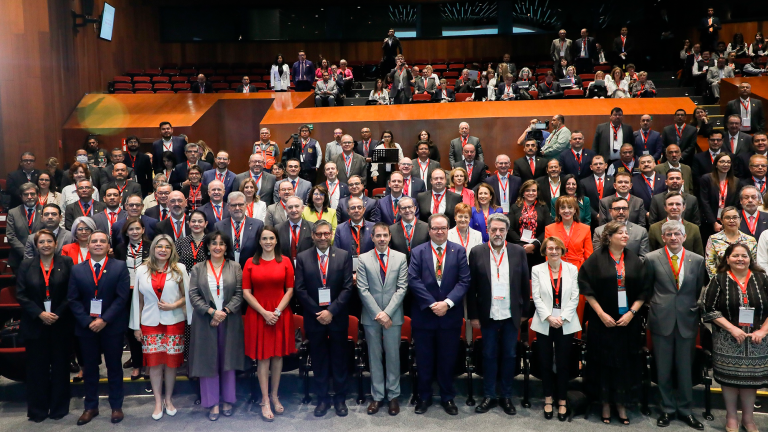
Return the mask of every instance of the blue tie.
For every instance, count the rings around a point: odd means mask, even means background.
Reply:
[[[291,180],[292,185],[294,188],[295,190],[296,184],[296,180]]]
[[[385,280],[386,276],[386,274],[384,268],[385,267],[380,266],[380,272],[382,283],[383,284]],[[380,255],[381,263],[383,263],[386,265],[387,263],[385,262],[386,254],[382,253],[378,254]]]

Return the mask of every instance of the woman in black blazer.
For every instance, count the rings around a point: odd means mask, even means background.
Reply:
[[[197,209],[200,208],[209,202],[209,198],[206,187],[202,183],[202,170],[198,165],[194,165],[189,168],[187,176],[190,183],[182,187],[181,191],[187,199],[187,207],[186,207],[188,214]]]
[[[428,142],[429,146],[429,159],[439,162],[441,157],[438,147],[432,142],[431,137],[429,132],[423,129],[418,136],[417,142],[424,141]],[[417,150],[418,144],[414,148],[412,160],[418,158]]]
[[[703,239],[722,230],[720,219],[720,209],[739,205],[738,188],[738,180],[734,175],[733,167],[734,159],[732,155],[723,151],[714,158],[713,165],[713,172],[702,175],[699,184],[699,198],[702,215],[701,234]],[[725,194],[721,206],[721,192]]]
[[[39,252],[40,257],[25,259],[21,264],[17,273],[17,299],[23,310],[21,319],[20,336],[26,341],[27,363],[27,379],[26,383],[28,407],[28,416],[31,421],[40,422],[49,417],[57,420],[68,414],[70,401],[70,377],[69,354],[73,341],[75,322],[70,310],[67,298],[68,284],[73,261],[69,257],[55,254],[56,244],[56,237],[50,230],[42,229],[35,234],[34,240]]]
[[[509,218],[511,223],[507,237],[508,241],[519,245],[525,249],[529,270],[535,265],[542,263],[544,259],[539,251],[545,235],[545,227],[552,222],[551,215],[548,206],[538,200],[538,183],[534,180],[528,180],[521,185],[516,202],[510,206]],[[530,230],[534,241],[523,241],[524,230]],[[532,214],[531,210],[535,211],[535,222]]]

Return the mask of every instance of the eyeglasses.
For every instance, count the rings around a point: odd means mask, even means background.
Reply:
[[[733,221],[738,220],[741,218],[738,216],[730,216],[726,217],[722,217],[722,220],[727,221]]]
[[[431,232],[432,231],[439,232],[444,232],[449,230],[449,228],[447,227],[430,227]]]
[[[331,236],[331,232],[317,232],[313,234],[314,236],[322,238],[330,238]]]
[[[675,237],[682,237],[683,235],[682,233],[678,232],[666,232],[665,234],[664,232],[664,237],[672,238]]]
[[[400,210],[403,211],[408,211],[416,209],[414,205],[410,205],[408,206],[400,206]]]
[[[144,204],[142,203],[128,203],[124,205],[129,208],[137,208],[142,206]]]
[[[619,212],[628,211],[629,207],[612,207],[612,210]]]
[[[230,201],[229,205],[230,207],[235,208],[245,207],[245,203],[231,203]]]

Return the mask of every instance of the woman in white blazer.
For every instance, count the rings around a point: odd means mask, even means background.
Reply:
[[[557,378],[558,420],[565,421],[568,414],[568,408],[566,404],[570,364],[570,356],[573,334],[581,330],[577,309],[579,303],[578,270],[576,266],[561,260],[566,251],[564,243],[556,237],[547,237],[541,247],[541,254],[546,256],[547,262],[532,267],[532,296],[536,311],[531,320],[531,329],[538,333],[537,338],[540,345],[539,351],[545,400],[544,414],[546,419],[551,419],[553,415],[553,377],[552,366],[554,353],[557,369]]]
[[[176,375],[176,369],[182,364],[184,357],[184,349],[185,311],[190,308],[188,292],[190,284],[190,280],[184,265],[179,263],[179,257],[171,237],[162,233],[154,239],[150,247],[149,259],[136,270],[136,284],[133,290],[131,313],[128,326],[134,330],[135,338],[142,342],[143,365],[148,367],[155,400],[155,405],[152,418],[158,421],[166,413],[173,417],[177,412],[172,402],[172,396]],[[166,394],[164,401],[162,396],[163,384],[165,384]]]
[[[288,90],[290,85],[290,68],[284,61],[282,55],[278,54],[271,68],[270,77],[270,87],[277,92],[284,92]]]

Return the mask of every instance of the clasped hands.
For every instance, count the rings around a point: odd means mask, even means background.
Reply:
[[[382,311],[378,313],[374,319],[378,323],[386,329],[388,329],[391,327],[392,323],[391,319],[387,313],[383,311]]]
[[[747,338],[751,339],[752,343],[757,344],[761,343],[761,342],[768,332],[767,330],[760,329],[752,333],[748,334],[743,331],[740,327],[733,326],[729,331],[734,338],[740,343],[744,342]]]
[[[227,315],[224,311],[220,310],[215,310],[212,315],[212,319],[210,323],[211,327],[218,327],[220,323],[224,321],[225,318],[226,320]]]

